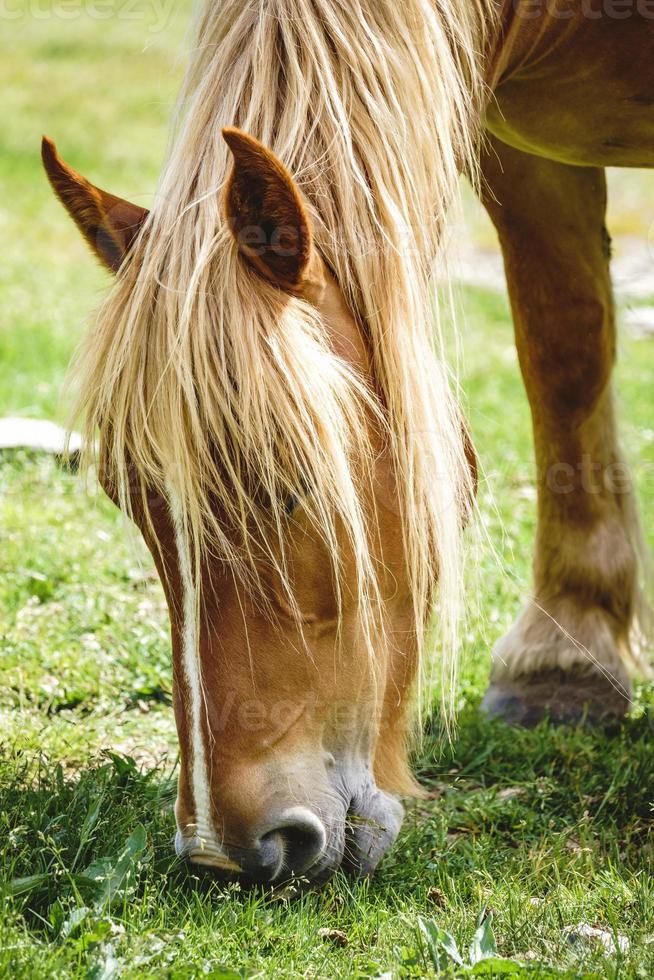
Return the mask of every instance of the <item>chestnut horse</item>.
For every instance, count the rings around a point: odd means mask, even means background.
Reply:
[[[355,0],[226,0],[201,11],[168,161],[150,213],[100,190],[61,161],[51,141],[43,140],[44,163],[53,188],[98,256],[118,276],[75,367],[89,446],[99,430],[101,483],[142,530],[164,584],[171,620],[175,712],[182,754],[176,810],[178,853],[224,872],[277,883],[293,873],[318,882],[339,866],[370,872],[394,840],[403,819],[397,795],[416,792],[407,759],[417,681],[429,656],[424,637],[435,601],[447,676],[454,674],[457,602],[461,594],[461,535],[472,506],[474,467],[463,420],[447,383],[430,300],[430,275],[459,172],[472,174],[499,234],[505,259],[521,365],[532,409],[539,480],[534,596],[495,651],[486,710],[512,721],[620,715],[628,704],[640,610],[639,535],[635,509],[616,439],[610,380],[615,348],[603,166],[654,163],[654,25],[636,2],[628,17],[604,0],[542,4],[517,0],[498,10],[490,0]]]

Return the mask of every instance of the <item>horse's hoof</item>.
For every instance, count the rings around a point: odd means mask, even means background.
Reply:
[[[513,678],[502,678],[491,682],[482,702],[482,709],[489,717],[501,719],[508,724],[529,728],[534,727],[546,716],[555,724],[575,724],[581,721],[602,725],[611,724],[624,717],[631,704],[631,689],[619,681],[596,672],[587,674],[565,673],[559,669]]]

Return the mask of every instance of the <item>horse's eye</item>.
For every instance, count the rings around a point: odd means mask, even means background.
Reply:
[[[304,478],[300,476],[300,484],[297,494],[293,493],[289,493],[284,500],[284,509],[286,516],[291,516],[296,509],[300,506],[302,499],[308,495],[309,491],[309,482]]]
[[[284,504],[285,515],[290,517],[299,505],[299,498],[294,495],[290,495],[286,500]]]

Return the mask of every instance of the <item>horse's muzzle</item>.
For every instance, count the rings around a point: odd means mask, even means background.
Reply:
[[[360,876],[370,875],[394,842],[403,821],[403,807],[397,800],[373,786],[352,799],[349,810],[339,806],[340,813],[328,813],[324,808],[320,816],[307,806],[292,806],[271,817],[246,846],[223,843],[217,848],[199,844],[197,838],[187,839],[179,832],[176,839],[176,849],[179,856],[189,858],[191,862],[226,877],[237,877],[246,883],[277,886],[293,880],[313,886],[322,884],[340,867],[351,875]]]

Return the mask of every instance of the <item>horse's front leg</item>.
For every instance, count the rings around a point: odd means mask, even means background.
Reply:
[[[517,151],[492,139],[483,155],[484,203],[498,231],[505,263],[520,363],[532,412],[538,483],[538,518],[535,549],[533,595],[507,634],[494,646],[491,684],[483,703],[488,713],[516,723],[534,724],[546,713],[557,720],[573,720],[584,716],[599,719],[622,715],[630,704],[631,643],[638,602],[638,525],[630,480],[617,441],[611,382],[615,353],[615,327],[609,267],[609,239],[604,225],[606,193],[604,170],[567,166]]]

